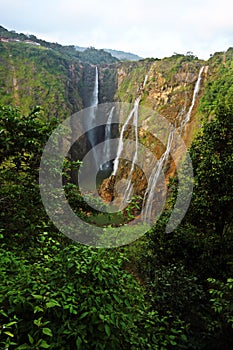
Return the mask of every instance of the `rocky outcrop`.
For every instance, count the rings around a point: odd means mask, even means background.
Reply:
[[[113,201],[114,197],[114,192],[115,180],[115,176],[111,176],[108,178],[104,179],[99,189],[99,193],[104,202],[106,202],[108,203]]]
[[[177,128],[181,127],[182,123],[190,109],[193,99],[194,88],[198,78],[203,62],[198,60],[187,61],[186,57],[175,57],[164,60],[144,63],[128,63],[123,64],[118,67],[118,89],[115,96],[116,100],[131,102],[139,96],[141,97],[140,105],[148,108],[152,113],[145,114],[145,119],[141,121],[138,135],[140,144],[143,144],[147,148],[159,159],[165,151],[166,146],[161,141],[158,134],[159,127],[154,118],[155,112],[165,118],[169,123]],[[126,180],[130,172],[131,166],[131,162],[124,160],[120,160],[117,172],[113,182],[112,177],[105,180],[100,188],[100,195],[107,201],[111,201],[124,193]],[[133,193],[137,196],[143,196],[149,182],[144,173],[144,169],[151,169],[152,165],[145,153],[142,168],[136,167],[133,172],[131,180],[133,185]],[[189,137],[193,132],[192,128],[198,125],[193,124],[195,113],[197,109],[198,102],[204,90],[208,75],[208,68],[205,67],[202,78],[202,83],[191,112],[191,117],[187,126],[180,131],[184,140],[188,145],[193,137]],[[165,170],[166,176],[165,180],[167,183],[169,177],[175,175],[176,167],[174,162],[170,156]],[[181,149],[178,147],[173,156],[179,159],[181,155]],[[125,133],[125,137],[131,132],[129,127]]]

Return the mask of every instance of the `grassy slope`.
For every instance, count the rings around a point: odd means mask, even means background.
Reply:
[[[78,62],[63,56],[58,52],[39,46],[35,46],[22,43],[0,43],[0,75],[1,85],[0,89],[1,99],[1,103],[19,105],[24,113],[28,113],[35,105],[41,105],[46,115],[51,117],[54,116],[63,119],[82,106],[82,102],[77,87],[81,83],[82,73],[82,66]]]

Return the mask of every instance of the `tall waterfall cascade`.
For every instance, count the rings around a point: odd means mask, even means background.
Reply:
[[[124,146],[124,134],[128,126],[130,121],[133,119],[132,125],[134,126],[134,135],[135,139],[134,144],[134,153],[130,170],[127,181],[127,184],[124,192],[124,196],[121,203],[120,209],[124,208],[126,204],[130,201],[131,196],[133,192],[133,187],[132,178],[138,156],[138,122],[139,106],[141,98],[141,93],[135,100],[134,105],[127,118],[121,130],[118,147],[117,151],[117,155],[114,161],[114,166],[112,175],[116,175],[119,165],[120,156],[121,156]],[[148,75],[146,73],[141,89],[139,87],[138,91],[142,89],[142,93],[144,89],[148,79]]]
[[[143,89],[144,89],[148,79],[148,75],[146,75],[144,79],[143,85]]]
[[[105,127],[104,144],[104,154],[106,159],[110,159],[111,149],[111,145],[112,127],[112,121],[114,113],[115,107],[113,106],[110,111]],[[110,168],[111,166],[110,160],[104,164],[101,165],[101,170],[106,170]]]
[[[97,170],[98,168],[98,162],[97,155],[95,150],[95,146],[97,141],[97,137],[96,133],[94,129],[92,129],[92,126],[95,125],[96,112],[96,108],[98,104],[99,84],[98,69],[99,68],[95,67],[95,77],[93,90],[91,98],[90,105],[91,109],[90,110],[90,114],[87,122],[88,124],[88,128],[87,137],[93,150],[93,155]]]
[[[180,129],[179,127],[181,134],[185,129],[187,124],[190,120],[192,111],[194,107],[198,94],[200,89],[202,77],[202,74],[205,68],[205,66],[202,66],[200,69],[198,76],[198,78],[194,88],[193,96],[192,97],[192,101],[189,109],[185,117],[181,122]]]
[[[117,155],[114,161],[114,164],[113,171],[112,175],[116,175],[119,165],[120,156],[121,156],[124,146],[124,134],[126,130],[129,125],[129,123],[133,118],[132,124],[130,123],[131,127],[133,124],[134,128],[134,135],[135,139],[134,144],[134,153],[130,170],[128,177],[127,182],[126,188],[124,192],[124,196],[121,203],[120,209],[124,208],[127,203],[130,199],[133,189],[132,178],[138,156],[138,122],[139,106],[141,98],[140,94],[135,100],[134,105],[127,118],[121,130],[120,135],[117,152]],[[144,79],[142,90],[145,86],[148,78],[147,74]]]
[[[164,168],[167,163],[171,149],[172,143],[174,136],[175,129],[172,129],[169,134],[165,152],[163,154],[158,161],[149,178],[147,188],[144,195],[142,209],[143,221],[148,223],[152,221],[153,202],[156,190],[156,187],[159,181],[161,175]],[[184,129],[185,130],[187,124],[190,120],[192,111],[194,107],[200,88],[203,70],[206,68],[204,66],[199,70],[198,78],[195,85],[191,104],[189,109],[183,120],[181,121],[179,129],[181,135]]]
[[[99,76],[98,69],[96,66],[95,71],[95,79],[93,92],[91,106],[96,106],[98,105],[98,101],[99,87]]]
[[[151,221],[152,212],[153,206],[153,201],[156,190],[156,187],[159,181],[162,171],[168,160],[171,149],[173,139],[175,130],[174,128],[169,134],[166,149],[165,151],[158,161],[149,178],[148,185],[144,195],[142,208],[143,220],[145,222],[150,223]]]
[[[164,170],[168,162],[171,151],[174,138],[175,128],[172,128],[168,135],[164,153],[161,156],[155,165],[149,177],[147,187],[144,195],[142,207],[142,215],[144,223],[150,223],[153,219],[153,203],[155,199],[156,190],[157,184],[161,181]],[[124,134],[133,118],[134,134],[135,142],[134,140],[135,149],[130,170],[128,176],[126,188],[124,193],[124,197],[122,200],[120,209],[124,208],[130,200],[133,190],[133,183],[132,178],[138,156],[138,111],[141,98],[141,95],[135,99],[134,105],[127,118],[121,130],[120,135],[116,158],[115,158],[113,171],[112,175],[116,175],[119,167],[119,162],[124,146]],[[192,112],[196,102],[201,85],[202,75],[205,68],[204,66],[200,68],[197,80],[194,87],[191,104],[187,113],[184,113],[182,119],[177,126],[177,131],[181,134],[185,129],[187,124],[190,120]],[[148,79],[148,75],[146,75],[144,80],[142,89],[144,89]]]
[[[141,97],[138,97],[135,101],[133,108],[130,112],[121,130],[118,146],[117,153],[117,155],[114,161],[114,166],[112,175],[116,175],[118,169],[120,157],[122,153],[124,145],[124,134],[126,129],[129,124],[129,123],[133,116],[134,118],[133,122],[135,129],[136,141],[135,156],[134,154],[131,170],[133,166],[133,169],[137,158],[137,154],[138,132],[137,124],[138,120],[138,109]]]
[[[127,150],[131,164],[127,174],[127,179],[124,179],[124,190],[122,198],[120,198],[120,204],[119,209],[123,210],[131,200],[134,192],[135,170],[140,153],[139,134],[139,107],[148,79],[148,75],[146,75],[138,90],[139,93],[135,100],[132,108],[128,114],[121,128],[116,153],[115,159],[112,164],[111,155],[112,124],[115,106],[109,112],[103,133],[104,145],[103,151],[107,162],[101,165],[100,169],[104,171],[112,169],[112,176],[117,176],[121,157]],[[153,223],[156,214],[163,203],[163,188],[166,187],[165,180],[166,174],[165,174],[170,158],[177,146],[176,138],[179,133],[181,137],[190,121],[192,113],[196,103],[201,86],[202,76],[206,71],[206,67],[202,66],[199,71],[196,83],[195,83],[190,106],[187,109],[187,99],[181,111],[175,121],[174,126],[170,125],[168,130],[165,129],[167,134],[163,152],[159,159],[153,164],[151,164],[152,169],[148,175],[147,187],[144,193],[142,200],[141,216],[144,223]],[[96,66],[94,87],[91,101],[92,111],[90,122],[94,124],[94,118],[96,118],[95,108],[98,104],[98,95],[99,91],[98,78],[98,70]],[[95,148],[97,135],[93,132],[88,135],[91,145]],[[132,141],[130,148],[126,148],[129,140]],[[97,156],[95,160],[98,166]],[[93,151],[94,158],[96,155]],[[156,200],[158,201],[156,205]]]
[[[123,198],[121,206],[124,207],[127,203],[129,200],[133,191],[132,176],[134,171],[135,165],[137,161],[138,155],[138,113],[139,105],[141,97],[138,97],[135,101],[134,106],[131,112],[131,114],[133,118],[134,133],[135,139],[134,143],[135,147],[135,150],[131,166],[129,175],[128,176],[128,181],[126,189],[125,188],[124,198]]]

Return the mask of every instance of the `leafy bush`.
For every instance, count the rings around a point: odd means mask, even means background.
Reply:
[[[43,121],[37,108],[27,116],[22,115],[18,109],[7,107],[0,107],[0,121],[1,131],[0,135],[1,149],[0,154],[1,158],[0,173],[2,184],[0,192],[1,200],[4,209],[1,214],[3,225],[0,237],[0,273],[2,278],[0,290],[0,349],[57,349],[61,350],[86,349],[124,349],[128,350],[149,349],[157,350],[174,348],[185,342],[184,327],[178,318],[173,319],[169,313],[161,315],[155,310],[150,310],[150,304],[146,299],[145,290],[135,278],[123,268],[127,261],[125,253],[115,250],[95,249],[75,244],[58,232],[48,218],[40,200],[38,181],[38,171],[41,153],[48,137],[56,123]],[[69,183],[69,173],[73,166],[79,166],[66,161],[64,174],[66,193],[72,205],[85,213],[86,209],[75,186]]]
[[[56,240],[51,239],[50,235],[45,233],[41,237],[41,249],[38,248],[33,260],[28,261],[24,256],[5,250],[0,250],[2,284],[0,293],[1,305],[1,322],[4,326],[1,337],[1,346],[10,347],[14,349],[38,349],[42,348],[59,349],[107,349],[128,348],[138,332],[134,322],[140,319],[140,307],[143,311],[143,292],[137,282],[121,268],[123,260],[122,254],[114,254],[109,251],[94,250],[87,247],[72,245],[62,249]]]

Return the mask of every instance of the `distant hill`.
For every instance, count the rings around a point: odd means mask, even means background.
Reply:
[[[64,58],[70,58],[77,59],[82,62],[95,65],[100,64],[111,64],[116,62],[119,60],[115,57],[114,57],[108,52],[104,50],[99,50],[92,47],[87,48],[82,50],[78,50],[74,45],[65,46],[55,43],[48,42],[37,38],[35,35],[28,35],[21,33],[16,33],[14,30],[10,31],[0,25],[0,42],[10,42],[14,43],[14,42],[26,44],[30,44],[32,46],[40,46],[45,48],[54,50],[54,51],[58,52],[64,56]]]
[[[0,40],[8,40],[11,42],[20,42],[27,43],[32,45],[36,45],[56,50],[71,57],[76,58],[85,63],[94,64],[102,64],[100,63],[109,64],[114,63],[118,61],[136,61],[142,59],[139,56],[131,53],[109,49],[96,49],[93,47],[88,47],[88,48],[77,46],[72,45],[66,46],[61,45],[57,43],[53,43],[42,40],[38,38],[34,35],[29,35],[22,33],[17,33],[13,30],[10,31],[0,25]]]
[[[124,60],[131,61],[137,61],[143,58],[135,54],[127,52],[115,50],[109,49],[105,49],[103,50],[109,53],[114,57],[122,61]]]
[[[86,50],[88,48],[86,47],[75,46],[75,49],[78,51],[82,52]]]
[[[77,50],[76,53],[77,57],[83,62],[91,64],[104,64],[102,63],[108,64],[115,63],[119,60],[117,58],[112,56],[111,53],[105,51],[105,50],[101,49],[99,50],[94,48],[94,47],[90,47],[80,51]]]
[[[112,55],[114,57],[121,61],[137,61],[141,59],[143,58],[135,54],[127,52],[116,50],[110,49],[106,49],[104,48],[103,50],[108,53]],[[81,52],[83,52],[88,48],[77,46],[75,46],[76,49]]]

